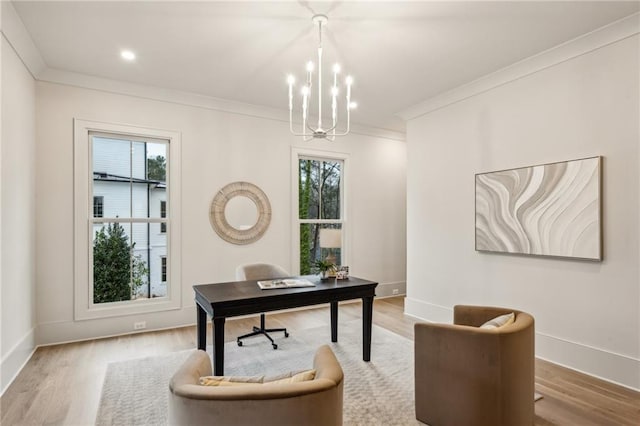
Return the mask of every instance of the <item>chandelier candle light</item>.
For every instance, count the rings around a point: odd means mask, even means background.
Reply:
[[[306,66],[307,77],[306,82],[301,88],[302,100],[302,131],[298,132],[294,131],[293,119],[293,95],[295,78],[292,74],[287,77],[287,81],[289,88],[289,100],[290,130],[292,134],[303,137],[304,141],[308,141],[312,139],[327,139],[333,141],[336,136],[343,136],[348,134],[350,130],[350,110],[356,107],[356,103],[351,101],[351,87],[353,83],[353,79],[350,75],[345,78],[346,92],[346,129],[342,132],[336,132],[338,117],[338,102],[337,98],[339,93],[338,84],[338,75],[341,70],[338,64],[333,65],[333,85],[331,89],[331,102],[332,124],[330,128],[326,129],[323,127],[322,118],[322,27],[329,21],[326,15],[315,15],[312,19],[313,23],[318,25],[319,34],[318,57],[318,73],[317,77],[318,93],[318,109],[317,114],[318,118],[317,125],[315,129],[308,124],[309,109],[309,103],[311,98],[312,78],[314,67],[314,63],[309,61]]]

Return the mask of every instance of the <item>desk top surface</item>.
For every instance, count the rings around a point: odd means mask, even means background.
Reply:
[[[352,276],[344,280],[339,280],[332,278],[325,281],[321,280],[317,275],[308,275],[310,276],[282,277],[283,278],[303,278],[308,280],[316,285],[313,287],[301,287],[277,289],[260,289],[257,283],[258,280],[238,281],[196,285],[193,286],[195,293],[207,301],[212,304],[230,302],[241,300],[260,299],[274,297],[279,297],[303,293],[313,293],[335,291],[346,291],[353,290],[357,288],[368,287],[374,288],[379,284],[376,282]]]

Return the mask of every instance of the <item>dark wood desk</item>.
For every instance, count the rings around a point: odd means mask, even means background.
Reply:
[[[197,285],[193,286],[197,308],[197,341],[198,349],[206,350],[206,335],[207,313],[213,320],[213,343],[214,351],[213,358],[214,374],[220,376],[224,375],[224,324],[227,317],[237,316],[326,303],[330,303],[331,327],[331,341],[337,343],[338,301],[362,298],[363,304],[363,361],[370,361],[373,300],[378,283],[354,277],[344,280],[334,280],[322,281],[316,276],[303,276],[307,279],[315,283],[315,287],[261,290],[255,280]]]

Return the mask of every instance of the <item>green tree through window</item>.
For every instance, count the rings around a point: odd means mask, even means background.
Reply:
[[[164,156],[158,155],[154,157],[150,157],[147,159],[148,175],[148,179],[153,180],[164,182],[166,181],[166,160]]]
[[[311,160],[300,160],[299,187],[299,218],[305,218],[309,210],[310,203],[311,183]],[[311,269],[312,263],[309,255],[311,252],[311,224],[306,223],[300,225],[300,273],[304,275],[311,273]]]
[[[131,245],[123,227],[117,223],[112,223],[96,232],[93,248],[94,265],[94,303],[103,303],[130,300],[136,295],[138,289],[145,283],[148,272],[147,266],[140,255],[132,255],[135,243]]]
[[[298,171],[298,209],[300,224],[299,236],[300,240],[300,274],[310,274],[316,272],[314,266],[317,260],[324,258],[327,254],[319,245],[320,230],[324,228],[333,228],[342,229],[343,224],[342,211],[342,177],[344,162],[339,160],[304,158],[299,158]],[[338,260],[339,265],[341,262],[341,247],[334,251]]]

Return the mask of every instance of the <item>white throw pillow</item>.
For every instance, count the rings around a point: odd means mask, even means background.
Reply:
[[[512,313],[507,314],[496,317],[484,323],[480,328],[487,329],[497,329],[508,325],[513,323],[515,319],[515,315],[512,311]]]

